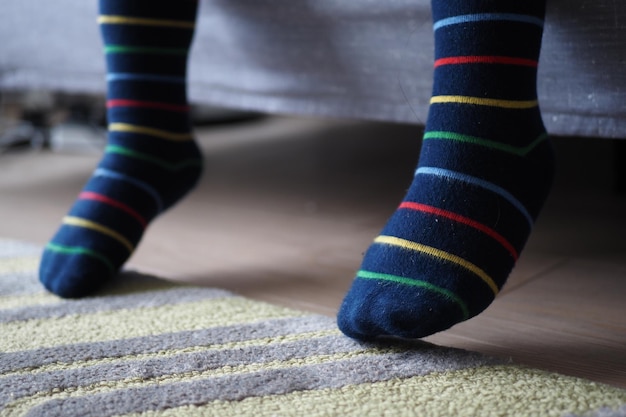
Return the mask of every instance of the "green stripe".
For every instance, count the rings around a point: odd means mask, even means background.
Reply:
[[[126,53],[149,54],[174,55],[184,55],[188,54],[188,48],[170,48],[148,47],[139,47],[119,45],[107,45],[104,49],[105,54]]]
[[[525,156],[537,146],[548,138],[547,133],[543,133],[530,144],[524,147],[517,147],[482,138],[466,135],[459,134],[454,132],[438,131],[431,131],[424,134],[424,140],[433,139],[437,139],[452,140],[460,142],[472,144],[498,150],[519,156]]]
[[[202,162],[198,158],[185,160],[175,164],[153,156],[135,151],[131,149],[115,145],[108,145],[105,149],[106,153],[118,154],[152,163],[172,172],[181,170],[188,167],[201,166]]]
[[[115,272],[115,268],[107,258],[103,255],[95,251],[91,250],[87,248],[74,246],[73,247],[54,244],[55,243],[49,243],[46,245],[46,249],[52,252],[64,254],[69,255],[85,255],[99,260],[105,264],[110,270],[113,275]]]
[[[357,278],[379,280],[397,283],[405,285],[423,288],[441,295],[448,299],[457,303],[463,312],[463,320],[467,320],[469,317],[469,311],[464,301],[454,293],[446,289],[442,288],[421,280],[407,278],[399,276],[360,270],[357,274]]]

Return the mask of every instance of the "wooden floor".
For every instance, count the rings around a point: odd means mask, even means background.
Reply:
[[[165,278],[229,289],[246,296],[333,316],[359,265],[363,253],[400,200],[411,179],[419,149],[419,127],[292,118],[267,118],[241,124],[202,128],[199,133],[209,166],[196,192],[153,224],[129,266]],[[510,358],[519,363],[626,387],[626,198],[612,194],[612,141],[557,139],[561,169],[554,192],[521,259],[500,296],[483,315],[427,339],[432,342]],[[98,160],[97,153],[29,152],[0,155],[0,236],[45,244]]]

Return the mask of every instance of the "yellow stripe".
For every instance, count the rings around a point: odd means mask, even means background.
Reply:
[[[304,314],[284,308],[235,297],[229,297],[224,299],[207,300],[155,307],[106,311],[90,314],[72,315],[61,317],[4,323],[0,323],[0,352],[9,352],[52,347],[84,342],[89,343],[181,331],[231,325],[281,317],[299,317]]]
[[[433,96],[430,101],[431,104],[444,103],[454,103],[487,106],[505,108],[514,109],[524,109],[533,108],[538,106],[538,100],[530,100],[526,101],[493,99],[477,97],[463,96],[441,95],[443,96]]]
[[[126,247],[131,254],[134,250],[134,247],[129,240],[117,232],[107,227],[91,221],[85,219],[69,216],[63,217],[63,224],[81,227],[93,230],[114,238],[116,240]]]
[[[119,390],[128,390],[134,388],[143,388],[158,385],[181,383],[193,383],[194,381],[241,374],[309,366],[316,365],[359,357],[390,353],[390,350],[374,349],[364,347],[359,350],[334,354],[321,355],[292,359],[284,361],[275,361],[263,363],[255,363],[246,365],[230,366],[208,370],[203,372],[186,372],[181,374],[161,376],[150,378],[143,376],[133,377],[118,381],[109,381],[105,383],[96,383],[91,385],[78,387],[69,387],[63,391],[59,390],[52,393],[48,391],[38,393],[28,397],[24,397],[8,404],[5,409],[10,409],[15,416],[22,416],[35,407],[49,401],[62,399],[86,397],[113,392]],[[144,415],[148,415],[155,412],[147,410]]]
[[[185,141],[192,140],[193,136],[189,133],[177,133],[169,131],[163,130],[142,126],[133,125],[124,123],[111,123],[108,127],[110,131],[123,132],[136,133],[149,135],[157,137],[164,139],[175,141]]]
[[[577,415],[586,415],[590,412],[603,408],[617,409],[626,402],[626,392],[621,389],[567,376],[563,376],[542,371],[504,365],[435,373],[407,378],[395,378],[380,382],[347,385],[339,388],[329,388],[314,390],[300,390],[281,395],[250,397],[235,401],[218,400],[204,405],[190,405],[162,410],[128,414],[118,417],[199,417],[203,416],[238,417],[257,417],[266,416],[299,417],[303,415],[303,410],[315,410],[315,416],[329,416],[356,417],[389,415],[398,417],[421,416],[443,417],[452,416],[464,417],[509,415],[519,417]]]
[[[194,22],[173,20],[142,18],[124,16],[114,15],[103,15],[98,18],[98,24],[126,24],[135,25],[154,26],[171,27],[188,29],[192,29],[196,26]]]
[[[0,275],[20,273],[31,272],[37,271],[40,260],[40,257],[27,256],[29,257],[5,258],[0,258]]]
[[[424,253],[428,255],[454,263],[470,271],[479,277],[488,285],[496,296],[500,290],[491,277],[484,271],[472,263],[460,257],[438,249],[415,242],[390,236],[383,236],[376,237],[375,243],[386,244],[401,247],[410,250]]]
[[[52,305],[61,303],[62,299],[45,291],[42,285],[40,293],[23,295],[4,296],[0,297],[0,311],[3,309],[9,309],[23,307],[30,307],[46,305]]]

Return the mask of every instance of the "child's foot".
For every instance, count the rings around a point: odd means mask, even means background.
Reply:
[[[365,339],[385,335],[414,338],[423,337],[448,328],[483,311],[500,291],[528,237],[534,222],[548,194],[553,174],[553,152],[542,123],[535,90],[537,63],[542,32],[543,2],[482,2],[466,0],[435,1],[433,5],[436,53],[434,90],[419,165],[413,182],[404,200],[367,252],[360,270],[340,309],[338,323],[342,331],[352,337]]]
[[[107,61],[109,134],[105,155],[55,235],[45,249],[40,267],[40,280],[48,290],[62,297],[79,297],[91,293],[114,275],[133,252],[150,221],[175,203],[193,187],[199,178],[202,168],[201,154],[191,134],[186,93],[186,68],[187,54],[193,33],[197,5],[195,1],[182,1],[172,8],[168,2],[150,1],[100,0],[100,19]]]

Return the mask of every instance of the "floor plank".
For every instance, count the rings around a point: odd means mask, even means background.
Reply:
[[[515,291],[501,297],[481,315],[446,332],[429,338],[434,343],[448,344],[493,355],[511,357],[515,362],[570,375],[590,378],[626,388],[626,326],[624,300],[626,292],[626,267],[587,260],[569,259],[559,266]]]

